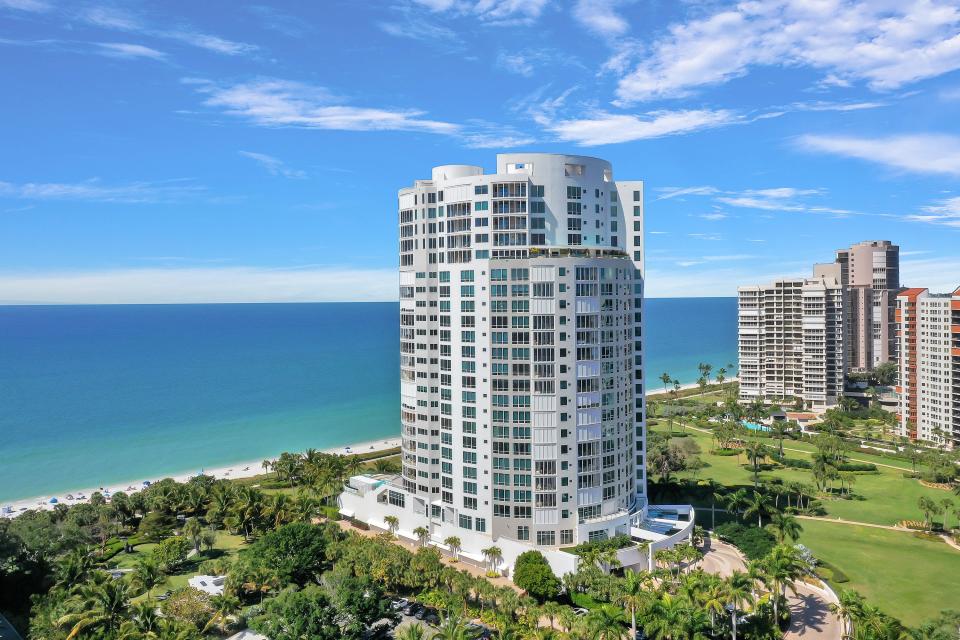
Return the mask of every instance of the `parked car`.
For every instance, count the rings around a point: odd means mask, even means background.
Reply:
[[[406,598],[394,599],[391,605],[394,610],[401,610],[406,608],[411,602]]]
[[[469,636],[478,640],[487,640],[491,637],[491,633],[490,629],[480,624],[471,622],[467,625],[467,629]]]

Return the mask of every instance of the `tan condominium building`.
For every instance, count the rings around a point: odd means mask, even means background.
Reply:
[[[789,278],[762,285],[740,287],[738,312],[740,401],[749,402],[757,399],[786,402],[799,398],[810,408],[825,408],[836,404],[843,391],[846,355],[845,340],[845,296],[840,263],[814,265],[813,278]]]
[[[924,288],[906,289],[897,296],[895,318],[899,343],[899,435],[951,449],[960,446],[960,286],[951,294],[933,294]]]
[[[880,241],[865,241],[837,251],[836,260],[841,270],[841,281],[847,292],[846,324],[847,328],[846,345],[849,371],[868,371],[882,363],[895,360],[897,344],[894,314],[896,306],[896,297],[900,288],[899,267],[899,247],[886,240]]]

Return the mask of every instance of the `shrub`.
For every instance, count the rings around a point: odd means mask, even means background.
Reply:
[[[729,522],[716,527],[715,532],[720,539],[736,546],[750,560],[765,558],[775,545],[775,537],[768,531],[758,527],[737,522]]]
[[[812,465],[810,461],[801,459],[789,458],[784,457],[780,462],[783,466],[791,468],[810,469]]]
[[[516,585],[525,590],[533,597],[540,601],[554,598],[559,594],[561,583],[540,551],[532,550],[521,553],[515,561],[513,581]]]
[[[817,569],[818,575],[823,579],[836,584],[844,583],[849,581],[849,577],[844,572],[834,565],[821,560],[818,564]]]
[[[842,471],[863,472],[877,472],[878,470],[876,465],[872,463],[854,462],[844,462],[837,466],[838,470]]]
[[[734,449],[726,448],[720,448],[718,449],[714,449],[711,453],[717,456],[734,456],[738,454],[738,450]]]

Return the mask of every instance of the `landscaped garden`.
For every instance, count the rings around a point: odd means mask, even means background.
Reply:
[[[648,441],[648,471],[653,502],[691,502],[699,507],[698,520],[703,526],[739,521],[740,544],[748,544],[749,530],[758,524],[777,532],[779,513],[794,513],[799,542],[808,547],[821,564],[817,572],[839,591],[856,590],[871,605],[913,626],[936,617],[945,609],[960,609],[960,596],[952,586],[960,569],[960,552],[943,539],[942,532],[960,531],[960,489],[954,457],[948,452],[920,448],[888,435],[892,454],[861,448],[861,439],[870,431],[889,432],[889,417],[875,406],[868,409],[846,403],[842,409],[831,411],[814,434],[801,434],[798,425],[783,422],[753,431],[739,424],[742,417],[756,423],[771,410],[761,405],[739,407],[729,394],[722,398],[708,391],[708,402],[668,395],[651,400]],[[897,530],[856,525],[838,520],[893,527]]]

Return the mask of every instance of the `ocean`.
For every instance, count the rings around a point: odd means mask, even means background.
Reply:
[[[399,369],[397,303],[321,303],[309,304],[122,305],[112,306],[0,306],[0,502],[217,467],[276,456],[281,452],[328,448],[398,435]],[[660,388],[659,376],[665,371],[684,384],[698,379],[697,363],[710,362],[715,370],[736,360],[736,300],[732,298],[647,299],[646,304],[646,368],[649,388]]]

